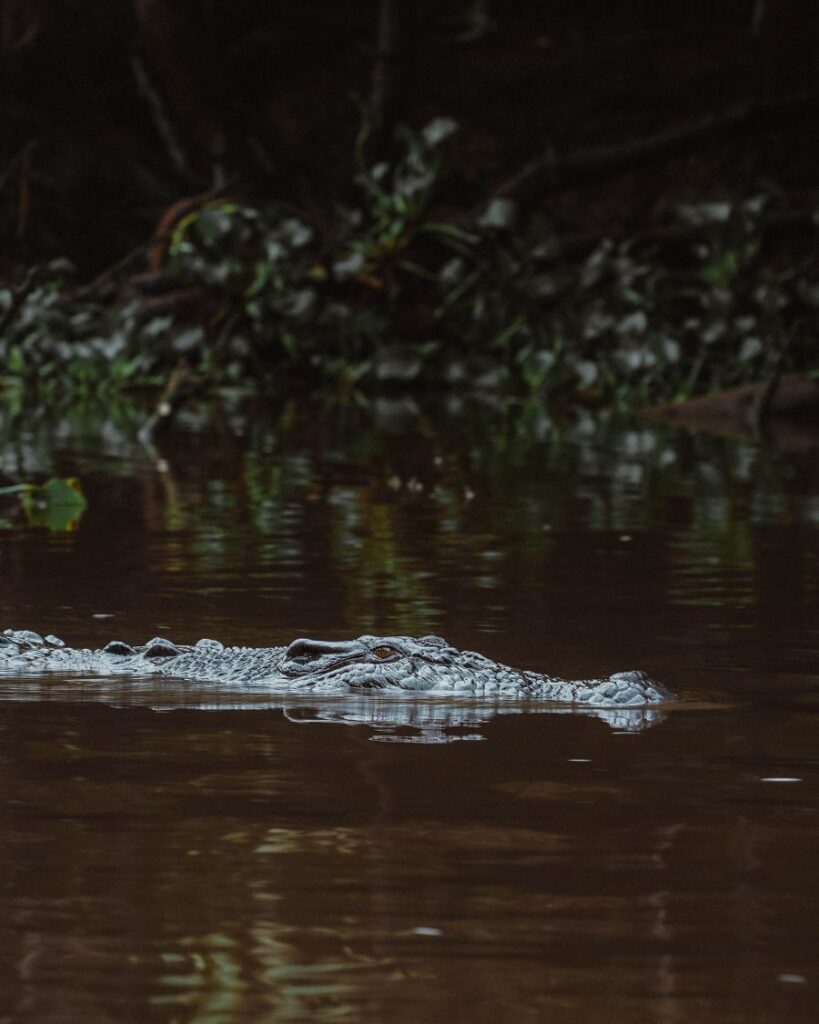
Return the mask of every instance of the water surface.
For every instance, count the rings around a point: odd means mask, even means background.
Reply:
[[[641,724],[532,707],[370,700],[274,701],[267,694],[152,680],[0,679],[0,1021],[153,1022],[381,1021],[720,1022],[815,1021],[819,1007],[817,710],[819,706],[819,463],[815,450],[786,454],[756,442],[693,436],[641,423],[583,418],[556,424],[537,412],[447,409],[421,413],[406,401],[384,400],[365,410],[232,407],[190,413],[153,452],[137,444],[125,417],[32,418],[0,426],[2,470],[10,481],[77,475],[89,505],[71,532],[31,528],[14,498],[0,505],[0,623],[56,633],[75,646],[166,635],[184,643],[209,635],[229,643],[280,644],[297,637],[430,632],[509,663],[572,677],[644,667],[684,700]]]

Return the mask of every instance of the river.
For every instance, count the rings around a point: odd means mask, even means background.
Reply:
[[[450,402],[429,411],[404,398],[383,398],[366,405],[261,406],[235,397],[214,408],[188,409],[155,449],[139,445],[128,409],[0,420],[0,455],[6,481],[77,476],[88,500],[80,519],[31,526],[16,495],[0,503],[0,625],[55,633],[75,647],[166,636],[186,644],[206,635],[233,644],[274,645],[297,638],[431,633],[510,664],[572,677],[644,668],[682,698],[656,715],[635,719],[513,704],[492,710],[470,702],[279,699],[264,692],[156,679],[0,677],[0,1024],[218,1024],[283,1022],[641,1024],[814,1022],[819,1014],[819,448],[775,449],[763,441],[695,435],[641,421],[585,414],[555,421],[536,409]]]

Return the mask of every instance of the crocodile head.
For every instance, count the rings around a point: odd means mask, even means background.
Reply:
[[[366,635],[352,641],[326,641],[304,638],[293,641],[286,650],[279,669],[282,674],[305,685],[318,685],[322,688],[349,688],[355,690],[397,689],[419,691],[428,690],[441,683],[442,676],[450,674],[460,675],[458,661],[464,655],[440,637],[428,636],[417,638],[402,636],[379,637]]]

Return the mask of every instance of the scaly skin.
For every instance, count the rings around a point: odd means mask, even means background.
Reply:
[[[458,650],[439,637],[363,636],[353,641],[336,642],[305,639],[294,640],[288,647],[264,648],[225,647],[214,640],[201,640],[193,646],[176,645],[159,637],[136,649],[116,640],[99,651],[71,649],[55,637],[43,638],[32,632],[6,630],[0,637],[0,668],[22,673],[77,672],[101,675],[137,675],[160,674],[179,678],[223,683],[269,686],[274,692],[336,694],[382,691],[545,702],[600,708],[645,707],[673,698],[673,694],[640,671],[617,673],[605,679],[569,681],[529,671],[518,671],[473,652]]]

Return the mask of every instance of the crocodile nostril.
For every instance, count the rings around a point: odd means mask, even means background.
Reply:
[[[294,641],[288,646],[285,657],[288,661],[306,664],[314,660],[331,655],[350,656],[360,652],[362,646],[355,642],[338,642],[314,640],[306,638],[301,638]]]
[[[293,660],[304,661],[309,660],[316,656],[315,646],[309,641],[303,640],[296,640],[289,645],[286,652],[286,656],[288,660]]]

